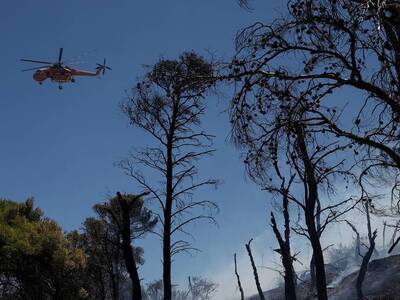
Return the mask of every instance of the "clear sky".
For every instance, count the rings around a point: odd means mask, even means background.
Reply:
[[[0,197],[21,201],[32,195],[46,215],[56,220],[67,230],[79,229],[85,218],[93,214],[91,208],[94,203],[104,200],[117,191],[137,193],[137,185],[113,164],[124,157],[132,147],[143,145],[147,140],[142,131],[128,127],[128,123],[117,106],[126,97],[125,91],[134,85],[135,79],[143,74],[142,65],[155,63],[160,57],[175,58],[184,50],[195,50],[206,56],[209,51],[219,58],[229,58],[234,52],[234,36],[237,30],[258,20],[270,21],[284,9],[285,1],[254,0],[255,12],[249,13],[240,9],[234,0],[145,0],[99,0],[93,1],[16,0],[0,2],[0,28],[1,36],[0,59],[1,64],[0,79]],[[231,266],[233,252],[243,252],[245,242],[252,237],[262,236],[267,226],[267,196],[260,192],[258,187],[246,181],[239,154],[227,140],[229,135],[229,123],[223,111],[231,95],[227,92],[225,96],[209,98],[209,110],[204,126],[216,136],[216,155],[199,164],[201,174],[221,178],[222,184],[217,191],[201,192],[201,196],[217,201],[220,207],[219,228],[202,223],[194,227],[195,245],[202,249],[202,253],[177,258],[172,271],[177,282],[181,282],[189,275],[201,275],[222,278],[226,267],[226,274],[232,274]],[[20,58],[56,61],[59,47],[64,47],[64,58],[83,62],[78,67],[90,70],[105,57],[113,70],[101,78],[77,78],[77,83],[66,85],[61,92],[56,85],[46,81],[41,87],[31,79],[32,73],[19,70],[36,65],[19,62]],[[160,244],[155,237],[151,237],[139,243],[144,246],[146,263],[140,271],[145,281],[161,278]],[[264,236],[255,242],[269,254],[274,242],[272,238]],[[249,269],[247,264],[241,268]]]

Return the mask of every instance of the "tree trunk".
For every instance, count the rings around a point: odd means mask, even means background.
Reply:
[[[318,300],[328,300],[326,286],[326,278],[323,254],[322,248],[320,242],[319,237],[315,229],[312,224],[307,224],[308,229],[311,243],[313,251],[313,255],[315,262],[316,285],[318,296]]]
[[[170,235],[171,229],[171,221],[170,214],[166,213],[164,221],[163,245],[163,274],[164,296],[164,300],[172,300],[172,291],[171,270],[171,233]],[[171,205],[167,201],[166,210],[171,211]]]
[[[313,291],[316,287],[316,276],[315,265],[315,261],[314,254],[313,254],[310,261],[310,282],[311,288]]]
[[[244,300],[244,293],[241,283],[239,275],[237,269],[237,265],[236,254],[235,252],[234,257],[235,273],[237,280],[240,293],[241,297],[241,298],[239,299]]]
[[[296,291],[296,283],[295,274],[293,266],[293,260],[291,254],[290,248],[289,229],[290,231],[289,223],[289,219],[287,197],[285,201],[285,198],[283,208],[284,208],[285,228],[285,241],[283,240],[281,235],[277,227],[275,218],[273,213],[271,213],[271,224],[274,232],[279,244],[280,248],[280,252],[283,266],[285,270],[284,280],[285,282],[285,300],[297,300]]]
[[[375,240],[377,232],[376,230],[372,233],[370,220],[369,207],[369,199],[366,199],[365,203],[365,207],[367,218],[367,224],[369,243],[370,245],[368,250],[366,254],[364,255],[360,268],[356,283],[357,297],[358,300],[363,300],[364,298],[362,290],[362,285],[367,271],[368,265],[368,264],[373,253],[375,248]]]
[[[291,256],[289,260],[288,257],[288,253],[285,253],[285,259],[282,255],[282,262],[285,270],[285,274],[284,278],[285,282],[285,299],[288,300],[295,300],[297,299],[296,292],[296,275],[294,270],[292,261]],[[290,252],[289,255],[290,257]]]
[[[318,296],[318,300],[327,300],[326,278],[323,253],[320,241],[320,236],[315,219],[315,210],[318,203],[318,184],[315,177],[315,171],[314,166],[308,154],[303,128],[301,124],[297,123],[295,127],[297,137],[298,149],[299,153],[304,164],[304,183],[307,187],[305,194],[305,220],[310,241],[312,246],[315,263],[316,284]]]
[[[119,300],[119,290],[117,286],[116,280],[116,276],[112,271],[110,274],[112,293],[112,299],[115,300]]]
[[[362,286],[367,270],[368,264],[374,250],[375,244],[373,240],[366,254],[364,255],[357,279],[356,285],[357,295],[357,299],[360,300],[364,300],[364,298],[362,290]]]
[[[173,144],[172,142],[174,121],[169,131],[167,147],[167,163],[166,186],[166,200],[164,214],[163,246],[163,274],[164,296],[164,300],[172,300],[172,291],[171,268],[171,225],[173,194],[173,157],[172,152]],[[175,116],[174,113],[172,119],[174,120]]]
[[[139,275],[138,274],[137,267],[131,243],[131,234],[130,221],[129,208],[128,204],[122,197],[120,193],[118,193],[118,199],[120,203],[122,210],[122,229],[121,233],[122,237],[122,249],[124,257],[126,268],[132,283],[132,300],[142,300],[141,288]]]
[[[252,241],[252,239],[251,238],[247,244],[245,244],[245,246],[247,251],[250,259],[253,271],[254,277],[256,284],[257,290],[261,300],[265,300],[265,298],[261,287],[257,270],[252,254],[250,245]]]

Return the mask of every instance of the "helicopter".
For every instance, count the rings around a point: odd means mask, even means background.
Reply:
[[[49,62],[45,61],[32,60],[28,59],[21,59],[21,61],[35,63],[40,64],[44,64],[45,66],[36,67],[23,70],[23,72],[28,71],[37,70],[33,75],[33,79],[42,85],[44,81],[48,78],[55,82],[59,82],[59,87],[60,91],[63,87],[62,84],[70,82],[75,82],[75,76],[97,76],[101,74],[104,75],[106,70],[113,70],[106,65],[106,60],[105,58],[103,64],[97,64],[96,71],[94,72],[76,69],[75,69],[63,64],[62,59],[63,52],[63,48],[60,48],[59,52],[58,61],[54,63]]]

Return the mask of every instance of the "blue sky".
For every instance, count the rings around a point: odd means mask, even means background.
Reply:
[[[257,20],[270,20],[283,5],[284,1],[254,1],[255,11],[251,13],[241,10],[233,0],[112,1],[105,0],[91,1],[33,1],[2,1],[0,5],[0,27],[2,43],[0,50],[0,135],[2,143],[0,150],[0,197],[21,201],[33,195],[38,206],[67,230],[78,229],[85,218],[93,214],[90,207],[117,191],[136,193],[136,184],[113,164],[124,157],[132,147],[143,145],[148,140],[141,131],[131,128],[117,106],[125,97],[125,93],[143,73],[142,65],[155,63],[160,57],[174,58],[186,50],[195,50],[205,55],[210,52],[217,57],[228,58],[233,54],[234,47],[233,38],[237,30]],[[204,126],[217,136],[216,142],[217,154],[198,165],[202,174],[220,178],[223,183],[217,191],[202,192],[201,196],[216,200],[220,206],[219,227],[200,224],[194,227],[195,244],[204,251],[196,255],[178,257],[174,266],[174,277],[178,282],[190,275],[206,275],[231,263],[233,252],[241,250],[245,241],[264,232],[267,223],[266,196],[254,185],[246,181],[238,153],[228,141],[229,124],[223,111],[230,96],[227,91],[226,97],[208,99],[210,108]],[[59,47],[64,47],[64,58],[83,61],[78,67],[91,70],[105,56],[113,70],[101,78],[83,78],[59,91],[56,84],[47,82],[41,87],[31,79],[32,73],[19,71],[35,65],[19,62],[20,58],[56,61]],[[161,277],[160,256],[160,244],[153,236],[139,243],[145,247],[146,264],[140,269],[145,281]]]

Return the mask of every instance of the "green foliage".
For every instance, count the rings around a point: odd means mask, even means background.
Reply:
[[[80,236],[81,242],[87,258],[86,272],[87,276],[87,289],[93,299],[109,299],[107,298],[116,299],[119,292],[119,283],[125,279],[125,270],[121,252],[117,245],[119,237],[115,233],[115,231],[108,227],[106,223],[101,220],[92,217],[85,220],[82,235]]]
[[[138,238],[142,236],[154,227],[157,223],[157,218],[154,218],[152,212],[144,206],[144,201],[142,198],[138,198],[134,195],[129,194],[125,194],[121,201],[124,201],[128,207],[131,224],[132,239]],[[123,215],[122,206],[117,197],[113,197],[108,202],[94,205],[94,209],[101,219],[106,225],[109,231],[114,231],[114,235],[118,235],[122,231]]]
[[[79,292],[81,288],[78,276],[85,266],[85,257],[83,251],[74,243],[73,235],[65,235],[59,225],[54,221],[44,217],[42,211],[34,206],[33,198],[21,203],[17,203],[3,198],[0,202],[0,270],[3,293],[6,298],[27,299],[42,299],[46,297],[62,299],[79,299]]]

